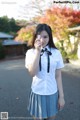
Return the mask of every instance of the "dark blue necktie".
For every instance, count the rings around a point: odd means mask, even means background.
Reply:
[[[39,63],[40,72],[41,70],[41,57],[44,53],[45,51],[47,54],[48,63],[47,66],[47,71],[49,74],[50,68],[50,57],[49,56],[53,54],[49,51],[48,50],[47,48],[44,49],[42,49],[41,51]]]

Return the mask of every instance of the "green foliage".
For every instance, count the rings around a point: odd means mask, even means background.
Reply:
[[[4,17],[0,17],[0,31],[3,32],[9,33],[13,32],[16,33],[21,27],[17,25],[15,19],[11,18],[10,20],[7,16],[2,16]]]
[[[15,20],[14,20],[12,17],[9,21],[10,30],[14,32],[17,32],[21,27],[17,25]]]
[[[9,21],[7,17],[8,16],[3,16],[5,17],[0,17],[0,31],[3,32],[9,32],[10,26],[9,27],[9,22],[7,21]]]
[[[68,58],[74,60],[78,59],[77,52],[76,50],[70,54],[68,54]]]
[[[63,42],[65,41],[58,41],[56,44],[57,47],[60,51],[64,59],[66,59],[68,56],[63,46]]]
[[[5,55],[3,46],[1,42],[0,43],[0,59],[6,58],[5,57]]]
[[[68,50],[71,49],[71,44],[70,44],[68,39],[68,42],[65,44],[67,45],[67,49],[65,49],[64,44],[65,41],[63,39],[62,41],[58,41],[56,44],[57,47],[60,51],[65,61],[66,60],[73,59],[74,60],[78,59],[77,54],[77,49],[75,48],[74,50],[70,51]],[[69,51],[69,52],[68,53],[68,51]]]

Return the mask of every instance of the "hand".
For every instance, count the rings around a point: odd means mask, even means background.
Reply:
[[[41,41],[36,39],[35,42],[34,46],[36,47],[34,48],[40,51],[41,51],[41,45],[42,47]]]
[[[59,110],[62,110],[64,108],[65,102],[64,97],[59,97],[58,104]]]

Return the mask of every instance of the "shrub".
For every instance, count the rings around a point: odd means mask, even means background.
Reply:
[[[0,59],[6,58],[5,57],[5,55],[4,48],[1,42],[0,43]]]

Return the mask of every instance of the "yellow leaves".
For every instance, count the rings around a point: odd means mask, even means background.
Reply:
[[[19,35],[14,39],[17,41],[24,41],[22,42],[27,41],[28,41],[32,39],[32,35],[34,30],[34,27],[32,26],[28,26],[24,28],[22,28],[20,29],[17,34]]]

